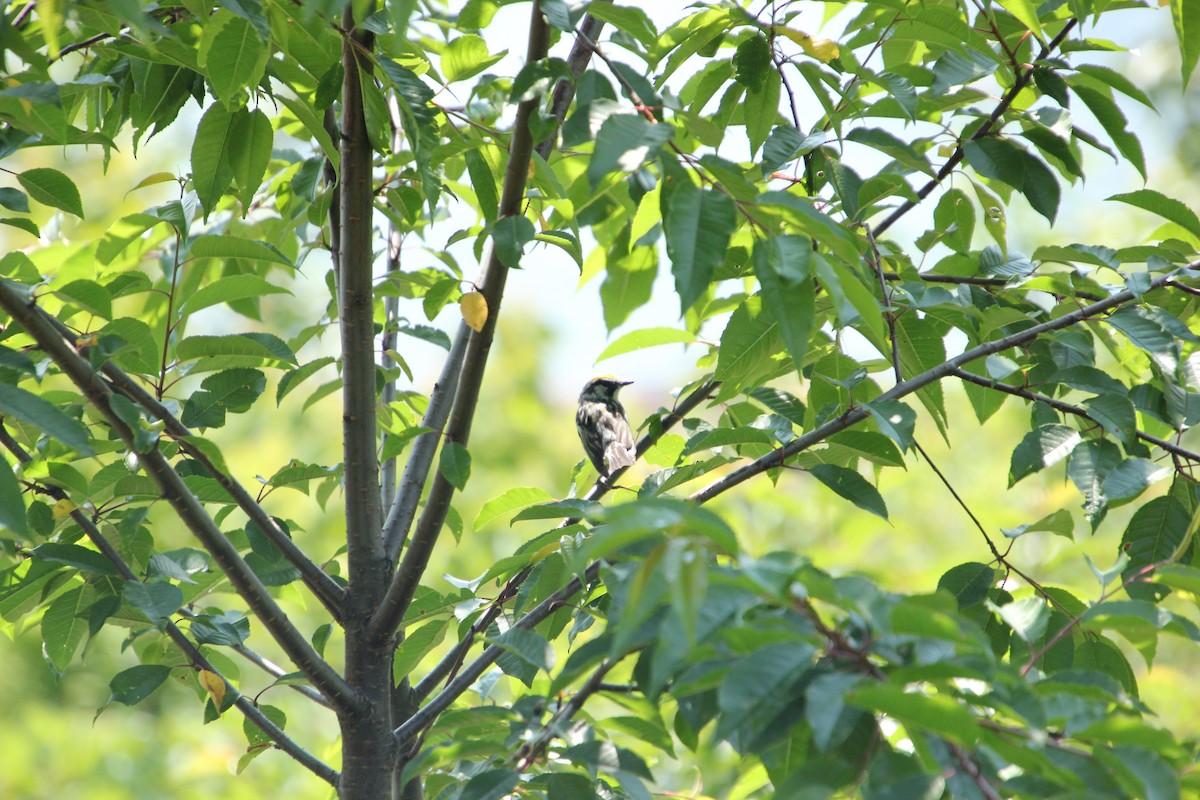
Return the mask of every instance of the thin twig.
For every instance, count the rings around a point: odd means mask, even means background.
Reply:
[[[1085,408],[1021,387],[1010,385],[969,372],[957,367],[951,374],[960,379],[983,387],[1045,405],[1063,413],[1069,414],[1099,425]],[[1176,444],[1140,430],[1135,430],[1136,437],[1167,452],[1200,465],[1200,453],[1182,447]]]
[[[1123,290],[1103,300],[1083,307],[1059,317],[991,342],[983,343],[895,386],[875,399],[873,403],[884,403],[902,398],[951,375],[965,364],[979,358],[1030,342],[1043,334],[1072,326],[1083,320],[1105,313],[1139,297],[1131,290]],[[862,406],[854,406],[835,419],[811,431],[802,434],[792,441],[723,476],[690,496],[692,500],[703,503],[758,474],[783,465],[791,457],[839,432],[867,419],[870,415],[869,409]],[[1148,289],[1158,288],[1166,284],[1173,276],[1169,273],[1153,279]],[[1188,270],[1200,267],[1200,260],[1185,266]]]
[[[919,203],[927,197],[950,175],[965,156],[964,142],[960,142],[945,163],[933,178],[916,191],[914,198],[907,199],[887,217],[875,227],[875,234],[880,235],[893,225]],[[1017,70],[1013,84],[1004,94],[984,123],[972,135],[968,141],[978,141],[992,134],[999,120],[1024,89],[1033,76],[1033,66],[1023,70]],[[1035,61],[1044,59],[1061,44],[1078,23],[1078,19],[1072,18],[1064,26],[1057,36],[1044,46]]]
[[[504,604],[517,596],[517,591],[533,571],[528,566],[509,579],[497,596],[461,639],[421,680],[413,689],[414,696],[419,700],[428,696],[443,680],[456,674],[478,635],[489,628],[502,612]],[[635,450],[638,459],[667,432],[719,388],[720,382],[708,380],[698,386],[683,399],[639,440]],[[596,500],[608,492],[610,487],[602,481],[597,481],[584,499]],[[574,517],[563,521],[557,528],[562,529],[578,522]],[[623,468],[614,473],[614,479],[625,472]]]

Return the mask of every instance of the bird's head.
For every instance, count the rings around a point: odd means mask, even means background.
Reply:
[[[615,399],[618,392],[622,387],[633,383],[633,381],[623,381],[610,376],[600,376],[592,379],[586,383],[580,395],[580,401],[603,401]]]

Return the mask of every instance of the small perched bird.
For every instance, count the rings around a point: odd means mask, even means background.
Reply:
[[[606,478],[615,470],[633,465],[635,457],[635,444],[625,410],[617,398],[618,391],[633,381],[621,381],[606,377],[599,377],[591,380],[585,385],[580,395],[576,418],[577,430],[586,454],[601,476]]]

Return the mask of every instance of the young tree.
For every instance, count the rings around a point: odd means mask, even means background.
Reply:
[[[61,671],[100,630],[122,627],[139,663],[111,676],[111,703],[138,704],[176,674],[198,691],[205,719],[243,714],[251,757],[277,747],[347,800],[363,798],[647,798],[662,754],[737,752],[744,796],[1170,797],[1197,790],[1194,750],[1151,719],[1117,636],[1151,660],[1160,633],[1200,642],[1187,598],[1200,589],[1194,452],[1184,435],[1200,417],[1196,346],[1200,219],[1187,205],[1148,187],[1106,198],[1163,218],[1150,241],[1052,242],[1025,256],[1009,245],[1008,210],[1027,206],[1053,224],[1064,183],[1080,182],[1091,150],[1147,172],[1145,154],[1116,97],[1151,104],[1143,88],[1090,56],[1117,46],[1091,36],[1095,24],[1143,3],[871,0],[830,6],[822,39],[818,7],[786,2],[694,6],[661,31],[638,6],[535,0],[519,70],[498,76],[489,32],[500,2],[472,0],[456,10],[417,2],[231,0],[220,3],[10,3],[4,18],[5,219],[30,244],[1,258],[0,305],[7,316],[0,348],[0,522],[5,528],[0,604],[6,619],[38,618],[47,661]],[[630,332],[605,354],[686,341],[703,350],[692,383],[646,422],[636,451],[661,469],[601,505],[623,471],[574,497],[513,488],[488,503],[479,517],[545,520],[544,531],[470,583],[444,594],[425,575],[446,531],[463,532],[452,502],[472,476],[469,440],[509,274],[536,245],[562,249],[599,287],[610,329],[647,301],[661,260],[673,278],[683,325]],[[1029,432],[1012,444],[1009,484],[1063,463],[1093,532],[1122,504],[1135,508],[1094,601],[1039,581],[987,525],[940,582],[897,595],[861,577],[835,577],[794,551],[750,556],[737,517],[706,506],[751,481],[816,480],[861,510],[888,519],[884,497],[868,478],[910,465],[962,500],[922,447],[916,423],[947,435],[946,382],[961,383],[981,424],[1012,396],[1029,417]],[[291,460],[251,492],[212,434],[243,413],[269,428],[274,404],[336,369],[309,402],[341,390],[343,460],[333,468]],[[191,140],[188,175],[155,174],[140,184],[178,180],[179,198],[89,229],[109,193],[48,166],[24,166],[39,148],[107,160],[168,130]],[[345,508],[345,540],[335,553],[303,548],[270,493],[297,485]],[[337,729],[297,729],[273,706],[240,692],[231,651],[334,715]],[[299,324],[267,300],[328,254],[328,304]],[[445,362],[427,398],[405,389],[399,332],[444,344]],[[482,269],[472,281],[449,253],[435,267],[407,268],[403,242],[472,243]],[[1172,2],[1185,84],[1200,54],[1200,19],[1190,4]],[[1072,510],[1062,507],[1006,536],[1073,532]],[[296,586],[323,610],[324,625],[302,629]],[[336,323],[337,355],[297,356]],[[605,725],[588,711],[601,702],[625,709]],[[445,222],[452,204],[473,214],[457,231]],[[455,320],[453,336],[409,319]],[[183,111],[201,113],[194,132],[177,130]],[[338,736],[340,765],[317,757]],[[196,315],[224,307],[228,329]]]

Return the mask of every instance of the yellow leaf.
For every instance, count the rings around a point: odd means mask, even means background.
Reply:
[[[172,172],[157,172],[150,175],[141,181],[126,193],[126,196],[133,191],[147,186],[167,182],[178,180]]]
[[[839,56],[839,48],[835,41],[823,38],[817,39],[806,33],[785,27],[777,27],[773,29],[775,34],[784,36],[797,44],[809,55],[825,63],[829,62]]]
[[[938,153],[940,157],[950,157],[957,150],[957,145],[953,144],[944,144],[939,146]]]
[[[67,498],[63,498],[56,502],[52,509],[52,515],[55,520],[60,520],[70,515],[73,511],[77,509],[77,505]]]
[[[199,670],[199,680],[201,684],[208,692],[211,696],[215,707],[219,710],[222,706],[226,690],[226,685],[223,679],[218,675],[210,670]]]
[[[467,325],[477,332],[481,331],[488,318],[488,305],[485,297],[479,291],[473,291],[463,295],[460,301],[460,305],[463,318]]]

